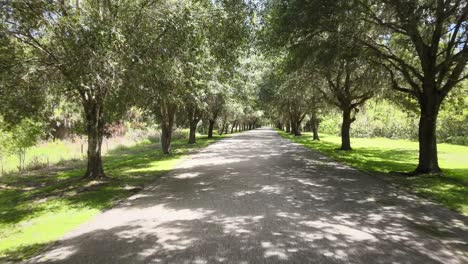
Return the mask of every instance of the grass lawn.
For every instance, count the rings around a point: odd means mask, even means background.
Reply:
[[[105,170],[111,180],[103,182],[87,182],[80,179],[84,172],[85,161],[70,161],[54,167],[29,172],[20,176],[12,175],[0,178],[0,262],[7,260],[23,260],[32,256],[49,243],[57,239],[80,224],[88,220],[102,210],[110,207],[117,201],[134,193],[139,190],[145,185],[152,182],[165,172],[171,170],[178,160],[191,149],[204,147],[225,136],[219,136],[212,139],[198,138],[197,143],[193,145],[186,144],[186,140],[178,140],[173,143],[173,155],[163,155],[158,144],[154,144],[148,141],[142,142],[132,147],[121,147],[111,151],[104,157]]]
[[[86,156],[87,147],[86,140],[77,138],[74,141],[70,140],[60,140],[44,142],[30,148],[26,149],[26,158],[25,165],[27,169],[36,169],[50,165],[55,165],[62,162],[74,159],[81,159]],[[104,154],[113,149],[122,145],[127,146],[133,145],[139,141],[142,141],[127,135],[125,136],[118,136],[110,138],[105,138],[103,142],[102,150]],[[18,172],[19,160],[17,154],[11,154],[0,158],[0,170],[5,174],[14,173]],[[185,134],[185,131],[180,132]]]
[[[381,173],[396,172],[409,172],[416,168],[418,160],[418,143],[406,140],[396,140],[384,138],[355,138],[351,139],[351,145],[354,151],[345,151],[337,150],[341,142],[341,138],[337,136],[325,135],[321,135],[321,141],[313,141],[311,133],[303,133],[303,137],[296,137],[279,130],[280,135],[293,141],[320,152],[336,160],[344,163],[365,172]],[[450,208],[468,216],[468,147],[448,144],[438,144],[439,158],[439,164],[443,171],[444,176],[429,175],[412,177],[407,177],[397,174],[386,174],[385,178],[393,182],[406,187],[418,194],[429,198],[439,202]]]
[[[50,142],[41,144],[30,148],[26,151],[26,166],[32,166],[30,164],[33,160],[39,163],[48,163],[54,164],[65,160],[76,159],[80,159],[81,155],[72,149],[70,145],[63,141],[58,141],[54,142]],[[3,158],[0,162],[1,169],[6,173],[17,172],[17,168],[19,165],[18,155],[10,155]]]

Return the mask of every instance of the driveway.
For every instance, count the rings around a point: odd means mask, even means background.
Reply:
[[[184,159],[175,169],[120,205],[101,214],[67,235],[41,255],[31,259],[29,263],[391,263],[468,263],[468,223],[467,218],[440,206],[395,188],[381,180],[333,161],[317,153],[282,138],[273,129],[263,128],[238,134],[218,142]]]

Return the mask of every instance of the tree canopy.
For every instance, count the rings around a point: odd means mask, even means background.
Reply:
[[[450,0],[429,1],[345,0],[244,1],[236,0],[193,1],[149,0],[90,1],[85,0],[32,1],[8,0],[0,4],[0,114],[4,131],[12,131],[25,122],[38,122],[54,128],[50,123],[65,120],[76,127],[72,132],[84,135],[88,139],[86,179],[105,178],[101,155],[102,142],[113,124],[136,112],[161,129],[161,148],[164,153],[170,154],[173,129],[177,127],[189,128],[189,144],[195,143],[197,131],[204,130],[211,138],[216,131],[220,134],[270,123],[299,137],[306,128],[312,130],[317,141],[321,122],[327,122],[327,114],[340,112],[341,150],[351,150],[351,134],[358,124],[354,123],[370,100],[384,100],[418,116],[419,164],[414,173],[438,173],[437,148],[437,120],[440,111],[457,113],[451,133],[463,136],[465,113],[457,110],[466,106],[466,88],[468,53],[468,1]],[[56,137],[58,132],[43,133],[42,138]]]

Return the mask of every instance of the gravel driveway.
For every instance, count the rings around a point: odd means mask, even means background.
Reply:
[[[380,180],[330,160],[321,155],[282,138],[273,129],[263,128],[239,134],[211,145],[203,150],[186,158],[172,171],[141,192],[116,207],[101,214],[67,235],[41,255],[31,259],[29,263],[390,263],[468,263],[468,219],[447,209],[397,189]]]

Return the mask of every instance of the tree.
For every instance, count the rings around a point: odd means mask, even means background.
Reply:
[[[28,118],[24,118],[20,123],[16,125],[11,129],[12,151],[18,155],[19,160],[19,164],[18,169],[21,173],[25,168],[25,163],[26,153],[27,149],[35,145],[39,139],[43,132],[43,128],[41,122],[34,121]]]
[[[35,59],[29,55],[30,49],[8,34],[5,13],[0,11],[0,116],[3,116],[6,125],[14,125],[19,123],[22,119],[40,116],[44,112],[46,101],[46,89],[43,85],[43,76],[45,73]]]
[[[337,107],[342,111],[341,140],[341,150],[351,150],[350,133],[351,124],[356,120],[356,116],[360,107],[376,93],[381,83],[381,72],[378,65],[369,60],[366,50],[362,49],[356,41],[345,41],[345,36],[339,32],[335,33],[329,33],[328,38],[318,40],[316,60],[319,73],[324,78],[324,85],[318,86],[318,88],[322,93],[324,98]]]
[[[309,102],[310,110],[310,118],[309,120],[310,128],[313,134],[313,140],[320,141],[319,134],[319,127],[321,120],[320,115],[322,111],[328,109],[328,104],[326,103],[326,99],[320,91],[319,87],[323,81],[321,78],[315,78],[312,82],[312,86],[311,97]]]
[[[125,41],[121,33],[124,24],[129,20],[126,12],[133,1],[121,1],[113,3],[105,1],[96,2],[92,1],[62,1],[58,4],[47,1],[37,1],[33,2],[21,1],[11,1],[3,7],[7,15],[8,29],[10,35],[33,49],[42,65],[59,72],[63,84],[58,92],[62,94],[68,94],[80,101],[85,114],[86,126],[86,131],[88,138],[88,160],[85,178],[92,179],[97,179],[105,177],[102,163],[101,150],[105,124],[104,115],[106,102],[121,86],[121,74],[124,70],[121,63],[121,56]]]
[[[376,64],[371,60],[367,50],[363,48],[361,43],[354,39],[366,33],[369,29],[365,21],[361,21],[354,19],[359,13],[350,1],[311,1],[299,0],[290,2],[272,1],[266,10],[267,24],[263,33],[272,50],[276,51],[285,49],[290,60],[299,65],[310,68],[310,72],[320,74],[326,85],[321,85],[317,87],[328,100],[341,109],[343,114],[341,150],[350,150],[350,127],[360,106],[373,95],[377,87],[380,73]]]
[[[190,20],[185,18],[191,12],[186,6],[187,2],[180,2],[174,3],[170,1],[151,2],[141,1],[140,6],[136,12],[134,24],[126,30],[129,41],[127,84],[134,92],[133,100],[135,104],[150,113],[161,128],[161,147],[164,154],[170,154],[172,135],[175,119],[175,115],[181,104],[182,100],[181,94],[186,84],[183,65],[186,57],[185,49],[187,45],[187,34],[191,33],[189,29]]]
[[[208,120],[208,138],[212,138],[213,136],[214,124],[215,126],[216,121],[219,116],[225,105],[225,99],[222,93],[212,92],[208,94],[206,103],[207,103],[206,119]]]
[[[8,156],[11,152],[13,147],[12,144],[12,135],[10,130],[7,130],[3,128],[7,126],[6,125],[0,116],[0,167],[1,165],[0,172],[0,176],[2,176],[4,171],[3,168],[3,164],[4,158]]]
[[[419,105],[420,114],[419,129],[419,159],[415,174],[434,173],[440,173],[437,152],[436,129],[437,118],[440,108],[446,97],[457,84],[468,78],[467,64],[468,60],[468,1],[450,0],[427,1],[381,0],[377,1],[357,0],[363,19],[374,24],[375,29],[359,39],[363,44],[372,49],[381,60],[391,77],[393,91],[409,94],[416,99]]]
[[[277,128],[283,129],[286,124],[286,132],[290,132],[296,136],[301,136],[301,131],[303,126],[303,122],[309,118],[313,124],[314,138],[318,139],[318,110],[323,107],[323,97],[317,87],[322,84],[316,70],[312,67],[309,67],[289,53],[283,51],[283,58],[279,59],[278,57],[271,59],[271,70],[264,73],[260,86],[258,97],[262,108],[268,111],[270,120],[276,123]]]
[[[195,129],[200,119],[201,114],[205,109],[204,100],[210,99],[210,94],[217,94],[209,91],[211,82],[216,80],[219,76],[210,76],[210,72],[219,68],[223,73],[233,68],[237,59],[237,50],[245,38],[244,14],[243,9],[244,4],[237,1],[180,1],[176,3],[169,1],[152,2],[140,12],[138,22],[138,37],[132,40],[132,59],[134,63],[131,67],[131,84],[141,94],[145,95],[140,105],[157,117],[157,121],[161,123],[162,137],[162,148],[164,153],[170,153],[170,140],[176,112],[186,111],[186,115],[191,127],[191,137],[190,142],[194,142]],[[226,30],[231,30],[232,34],[226,35]],[[213,121],[216,116],[211,117]]]

